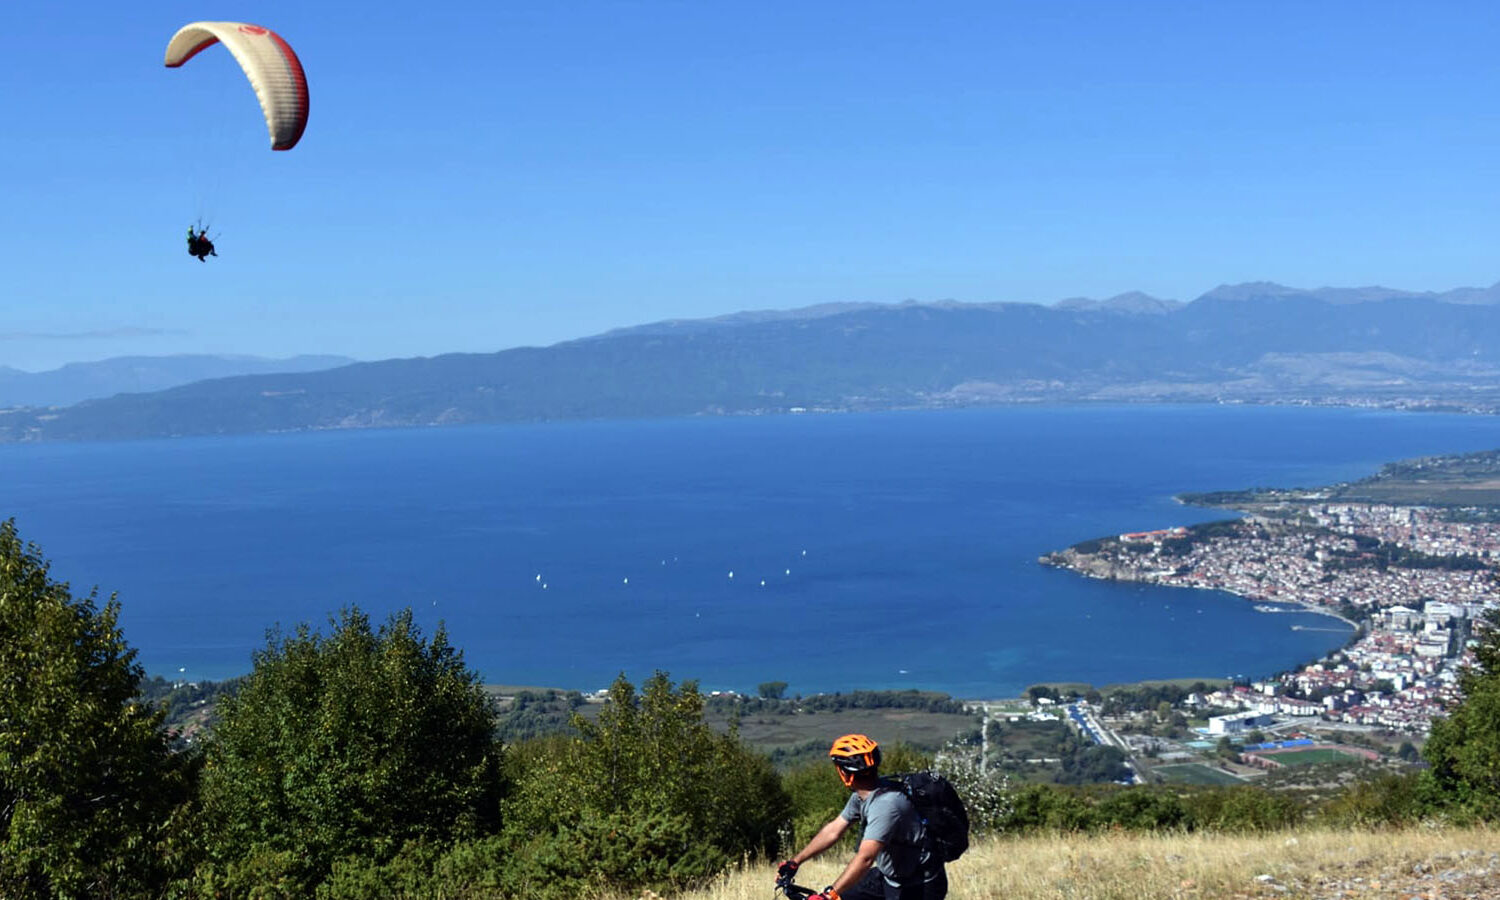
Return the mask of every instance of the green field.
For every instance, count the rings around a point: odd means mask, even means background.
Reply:
[[[1070,744],[1070,729],[1060,720],[1041,722],[1025,720],[1017,722],[996,722],[992,724],[991,751],[996,757],[1018,759],[1058,757],[1066,752]]]
[[[1304,766],[1332,762],[1345,762],[1354,761],[1364,758],[1356,754],[1347,753],[1341,750],[1325,748],[1316,748],[1307,750],[1293,751],[1282,751],[1274,753],[1262,753],[1263,758],[1269,759],[1287,766]]]
[[[1221,770],[1197,763],[1160,766],[1151,769],[1152,773],[1171,783],[1198,785],[1227,785],[1244,783],[1242,779]]]
[[[980,721],[977,717],[903,709],[859,709],[838,711],[807,712],[785,715],[746,714],[738,723],[740,736],[748,743],[761,749],[788,748],[810,741],[824,744],[845,733],[866,733],[882,744],[908,744],[935,750],[959,734],[977,730]],[[710,714],[707,718],[710,723],[722,728],[726,723],[721,717]]]

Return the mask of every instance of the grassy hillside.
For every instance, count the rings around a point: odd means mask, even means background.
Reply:
[[[1500,831],[1415,828],[1380,832],[1298,831],[1245,836],[1118,834],[1099,836],[1049,836],[982,840],[948,870],[953,900],[1135,900],[1175,898],[1370,898],[1492,898],[1500,896]],[[707,900],[766,900],[774,879],[774,867],[766,864],[734,872],[701,894]],[[845,859],[828,856],[803,866],[798,883],[820,888],[835,879]]]

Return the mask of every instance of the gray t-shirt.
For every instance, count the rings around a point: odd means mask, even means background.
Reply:
[[[920,817],[911,802],[899,788],[886,787],[870,793],[864,800],[854,791],[840,814],[846,821],[863,823],[862,840],[880,841],[883,846],[874,863],[888,882],[895,884],[908,881],[921,874],[928,855],[924,847],[924,827]]]

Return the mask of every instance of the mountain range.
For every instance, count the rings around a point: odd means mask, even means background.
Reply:
[[[100,361],[70,363],[54,370],[32,373],[0,365],[0,408],[22,406],[64,406],[121,393],[153,392],[201,380],[247,374],[317,371],[351,363],[352,359],[340,356],[306,355],[280,359],[269,359],[251,356],[197,355],[186,354],[160,357],[137,356],[112,358]]]
[[[656,322],[544,347],[357,363],[316,371],[246,374],[85,401],[60,409],[0,412],[0,440],[95,439],[577,419],[944,407],[1019,402],[1159,402],[1330,403],[1500,412],[1500,285],[1436,293],[1399,291],[1380,287],[1300,289],[1262,282],[1219,287],[1186,304],[1133,292],[1102,301],[1074,299],[1048,306],[1022,303],[831,304],[795,310],[746,312],[710,319]]]

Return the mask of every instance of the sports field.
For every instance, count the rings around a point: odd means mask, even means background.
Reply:
[[[1196,763],[1181,764],[1155,767],[1152,772],[1170,783],[1201,785],[1215,785],[1242,784],[1243,780],[1224,771]]]
[[[1361,758],[1373,759],[1379,756],[1372,751],[1356,748],[1313,747],[1305,749],[1283,750],[1265,750],[1255,751],[1252,755],[1263,757],[1286,766],[1304,766],[1332,762],[1347,762]]]

